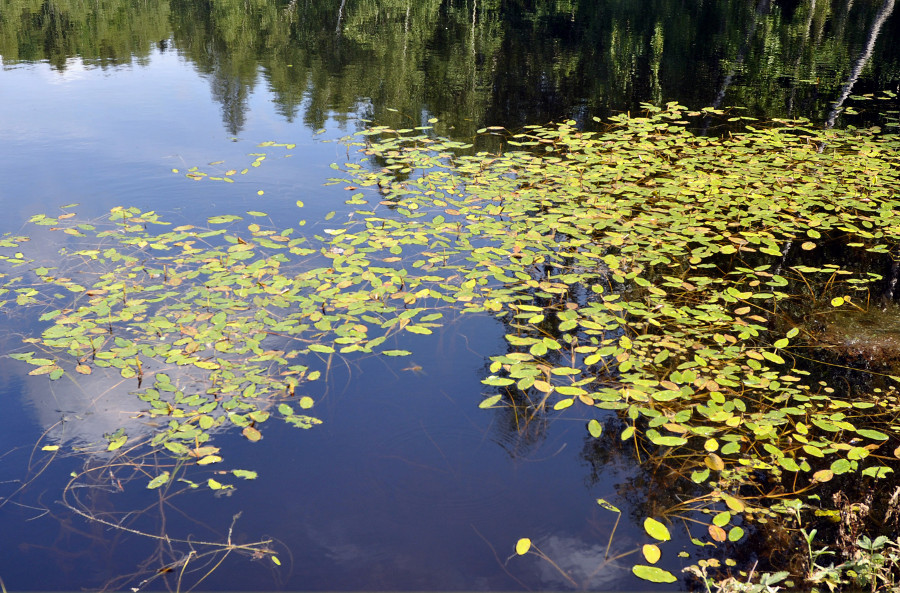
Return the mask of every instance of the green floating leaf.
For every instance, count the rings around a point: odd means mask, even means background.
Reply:
[[[395,357],[396,356],[407,356],[411,354],[411,351],[406,350],[402,350],[396,349],[398,350],[386,350],[381,352],[382,355]]]
[[[209,478],[207,482],[208,487],[213,490],[219,490],[231,487],[223,484],[214,479]]]
[[[683,445],[687,443],[687,439],[682,437],[666,436],[656,436],[650,439],[653,443],[659,446],[663,446],[672,447]]]
[[[168,482],[170,474],[167,470],[161,474],[150,481],[147,486],[148,489],[154,489],[158,488],[164,484]]]
[[[676,582],[677,578],[670,572],[655,566],[639,565],[634,565],[631,570],[635,576],[644,580],[656,583],[669,583]]]
[[[559,401],[554,405],[553,409],[559,411],[557,410],[562,410],[567,408],[573,405],[575,399],[564,399]]]
[[[772,352],[765,350],[761,350],[760,354],[766,359],[777,364],[784,364],[784,359],[780,356]]]
[[[838,459],[832,463],[830,468],[834,475],[840,475],[848,472],[852,470],[853,465],[850,461],[843,459]]]
[[[258,478],[258,473],[255,471],[239,469],[234,469],[231,473],[235,476],[239,478],[250,480]]]
[[[128,437],[123,434],[111,439],[107,448],[108,451],[114,451],[122,447],[127,441]]]
[[[214,216],[207,219],[209,224],[223,224],[243,219],[239,216],[233,215],[220,215],[218,216]]]
[[[479,408],[489,408],[501,400],[502,396],[498,394],[487,398],[483,400],[479,403]]]
[[[336,351],[333,347],[321,344],[312,344],[308,346],[309,350],[316,352],[323,353],[333,353]]]
[[[863,475],[874,478],[883,478],[894,471],[892,468],[885,466],[874,466],[872,467],[865,468],[862,472]]]
[[[889,439],[888,435],[878,431],[869,429],[857,429],[856,433],[861,436],[875,440],[882,441]]]
[[[620,509],[610,503],[604,499],[600,498],[596,501],[601,507],[607,510],[617,513],[621,513]]]
[[[731,520],[732,514],[726,510],[715,515],[712,520],[713,524],[718,526],[723,527],[728,524]]]
[[[644,530],[652,537],[661,541],[667,541],[671,539],[671,536],[666,526],[657,520],[648,517],[644,521]]]
[[[587,428],[592,437],[599,438],[602,434],[603,429],[602,425],[599,421],[595,419],[591,419],[588,423]]]

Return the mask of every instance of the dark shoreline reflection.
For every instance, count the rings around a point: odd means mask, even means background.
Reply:
[[[453,2],[439,0],[371,2],[332,0],[250,3],[225,0],[214,2],[109,0],[77,5],[29,0],[5,0],[0,19],[0,54],[5,65],[46,60],[61,72],[75,55],[88,65],[104,68],[145,63],[153,48],[176,51],[208,79],[229,134],[237,135],[245,127],[249,96],[262,84],[272,93],[280,114],[289,121],[299,119],[312,129],[322,128],[328,119],[368,118],[397,127],[419,125],[432,116],[440,118],[439,133],[466,138],[485,125],[519,126],[571,117],[581,122],[672,100],[694,108],[713,105],[742,107],[753,117],[805,117],[825,123],[849,80],[854,94],[896,89],[900,80],[900,45],[889,42],[900,33],[892,2],[734,0],[712,3],[589,1],[519,3],[505,0]],[[861,69],[859,57],[867,51],[871,54]]]

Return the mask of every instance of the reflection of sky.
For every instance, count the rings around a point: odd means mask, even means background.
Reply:
[[[146,67],[136,64],[105,69],[83,65],[75,58],[62,73],[43,63],[0,69],[0,198],[6,215],[0,231],[17,228],[13,224],[39,212],[50,213],[58,206],[75,202],[85,204],[81,211],[95,216],[117,205],[136,205],[144,209],[190,212],[195,217],[254,209],[271,213],[286,226],[294,225],[301,216],[328,212],[348,199],[340,189],[322,189],[323,180],[334,173],[328,165],[347,156],[336,144],[324,144],[318,139],[343,135],[342,131],[334,129],[316,139],[301,122],[288,123],[278,114],[264,89],[250,95],[246,125],[239,138],[233,138],[222,124],[221,106],[211,100],[210,83],[173,51],[152,54]],[[269,152],[264,171],[253,169],[247,176],[238,176],[235,183],[191,182],[171,171],[197,166],[213,175],[229,168],[243,169],[252,162],[251,152]],[[290,159],[279,158],[288,151],[256,148],[258,143],[271,140],[296,144]],[[307,205],[303,213],[294,206],[299,198]],[[218,169],[206,163],[225,160]],[[264,199],[256,193],[265,190]]]

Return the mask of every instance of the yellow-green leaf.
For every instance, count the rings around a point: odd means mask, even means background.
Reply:
[[[671,583],[676,581],[677,579],[672,573],[658,567],[643,565],[634,565],[632,569],[633,574],[639,578],[652,582],[659,583]]]
[[[661,541],[667,541],[671,539],[671,536],[666,526],[660,522],[652,518],[646,518],[643,525],[646,532],[652,537]]]

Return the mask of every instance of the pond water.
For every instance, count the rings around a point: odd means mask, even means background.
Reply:
[[[408,128],[437,117],[436,133],[467,141],[484,125],[519,126],[569,118],[581,122],[672,100],[693,108],[734,106],[755,117],[806,117],[822,125],[892,125],[896,115],[869,108],[862,95],[900,85],[900,25],[892,1],[728,1],[687,6],[678,2],[355,1],[215,2],[101,0],[93,3],[0,0],[0,201],[5,209],[0,231],[16,233],[35,214],[77,212],[79,219],[94,220],[118,205],[156,211],[175,224],[204,225],[210,216],[262,211],[267,225],[317,234],[352,214],[343,185],[326,185],[332,164],[357,158],[336,140],[370,122]],[[267,426],[259,443],[228,432],[215,435],[216,444],[229,449],[228,468],[246,468],[260,475],[224,493],[202,489],[160,499],[132,466],[93,446],[122,426],[133,436],[153,429],[133,418],[140,406],[118,376],[102,373],[50,382],[17,361],[0,357],[0,396],[6,421],[0,437],[0,576],[8,590],[128,589],[289,590],[386,590],[659,589],[632,576],[628,559],[610,559],[643,543],[641,488],[656,488],[617,450],[595,450],[576,411],[524,424],[502,410],[480,410],[489,354],[502,346],[504,329],[487,315],[453,319],[442,331],[397,342],[414,353],[406,358],[360,357],[312,362],[327,373],[309,389],[322,424],[301,432],[289,426]],[[2,352],[12,352],[39,323],[5,308]],[[197,542],[228,540],[244,544],[270,539],[281,565],[251,550],[211,553]],[[65,242],[57,238],[33,240],[30,255],[52,263]],[[513,557],[515,541],[527,535],[558,566],[534,556]],[[193,166],[212,176],[248,169],[231,183],[185,177]],[[107,517],[114,525],[87,521],[72,508]],[[623,509],[622,518],[596,504],[599,497]],[[665,568],[680,570],[673,555]],[[269,141],[293,145],[259,147]]]

